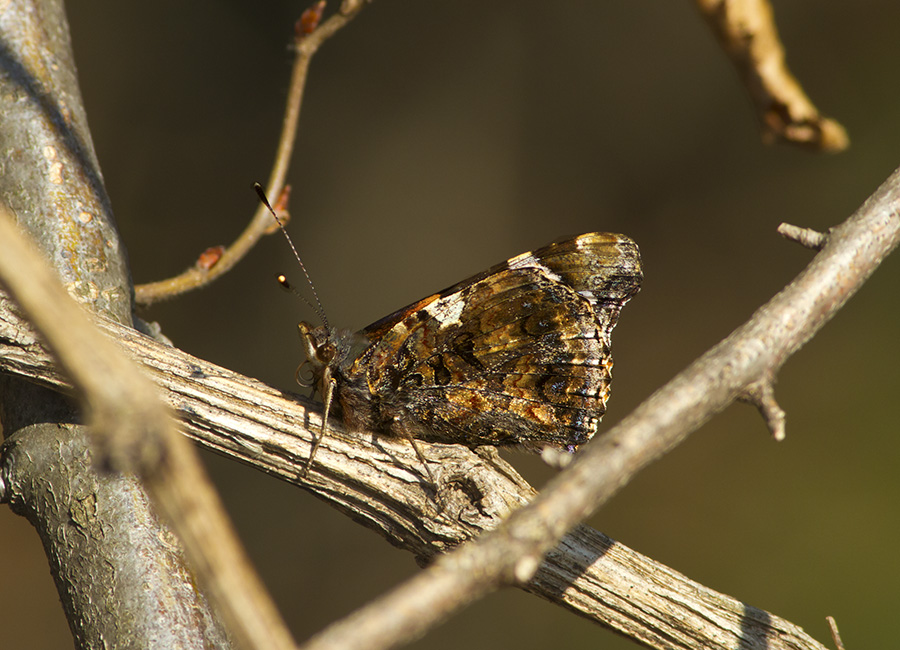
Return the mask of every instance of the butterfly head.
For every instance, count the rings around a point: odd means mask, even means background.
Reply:
[[[305,321],[299,323],[298,328],[306,356],[306,360],[298,369],[298,382],[303,383],[299,378],[299,374],[304,365],[309,364],[313,380],[309,383],[321,393],[322,389],[322,382],[326,377],[330,379],[331,374],[330,370],[334,365],[338,356],[338,347],[335,332],[329,328],[324,326],[314,327]]]

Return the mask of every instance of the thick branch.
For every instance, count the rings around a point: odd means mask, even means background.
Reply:
[[[70,298],[30,241],[18,231],[9,213],[0,206],[0,281],[32,320],[67,376],[71,378],[84,407],[99,463],[123,473],[141,476],[157,508],[178,534],[194,571],[243,648],[293,648],[293,643],[273,604],[243,553],[216,494],[192,448],[176,431],[172,417],[159,398],[159,391],[115,343],[93,327],[84,310]]]
[[[0,380],[0,404],[4,441],[0,470],[7,474],[4,498],[33,524],[43,543],[76,648],[93,648],[114,645],[224,646],[228,640],[186,564],[180,544],[156,516],[140,482],[133,477],[100,473],[93,465],[89,431],[76,420],[69,400],[7,375]],[[21,229],[29,232],[69,293],[88,309],[124,324],[131,324],[131,291],[124,251],[117,234],[89,132],[77,81],[63,4],[60,0],[10,0],[0,11],[0,173],[0,202],[9,206]],[[17,585],[7,584],[7,599],[14,598]]]

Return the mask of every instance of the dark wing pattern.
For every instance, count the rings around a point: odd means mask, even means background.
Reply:
[[[591,439],[606,408],[611,374],[610,335],[623,305],[639,290],[642,276],[639,252],[633,241],[625,236],[606,233],[590,233],[523,254],[380,320],[359,333],[372,344],[342,369],[347,388],[366,393],[367,424],[385,433],[434,441],[478,445],[518,445],[538,449],[548,443],[571,449]]]

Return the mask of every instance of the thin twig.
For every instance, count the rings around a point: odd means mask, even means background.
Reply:
[[[266,186],[266,195],[270,197],[281,197],[295,144],[300,113],[309,67],[312,57],[321,45],[357,15],[366,3],[358,1],[344,3],[340,11],[318,26],[309,34],[301,32],[296,36],[295,47],[296,53],[276,155]],[[259,206],[247,227],[231,245],[226,248],[213,266],[206,267],[197,263],[177,276],[159,281],[135,286],[135,301],[139,304],[148,305],[161,300],[172,298],[210,283],[233,268],[256,244],[265,235],[274,232],[271,216],[263,206]]]
[[[215,491],[204,472],[193,448],[177,431],[171,414],[160,398],[158,387],[108,338],[103,336],[87,317],[87,312],[71,299],[33,244],[20,232],[6,208],[0,206],[0,277],[4,286],[30,318],[83,398],[101,464],[119,471],[141,475],[156,506],[165,515],[183,543],[188,561],[237,640],[246,648],[294,648],[294,644],[275,607],[249,563],[229,523]]]
[[[781,141],[821,151],[836,152],[847,148],[849,140],[845,130],[837,121],[822,116],[807,96],[799,83],[787,68],[783,47],[779,39],[771,6],[768,0],[696,0],[696,4],[715,32],[725,50],[737,68],[756,106],[763,131],[763,140],[768,143]]]

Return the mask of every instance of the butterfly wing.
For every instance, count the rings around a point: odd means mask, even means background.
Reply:
[[[634,242],[625,236],[606,233],[590,233],[523,254],[380,320],[360,333],[372,343],[345,370],[351,385],[367,389],[372,425],[384,432],[434,441],[478,445],[518,445],[538,449],[547,443],[570,448],[587,441],[595,433],[608,398],[612,364],[609,338],[622,306],[639,290],[642,277],[639,252]]]

